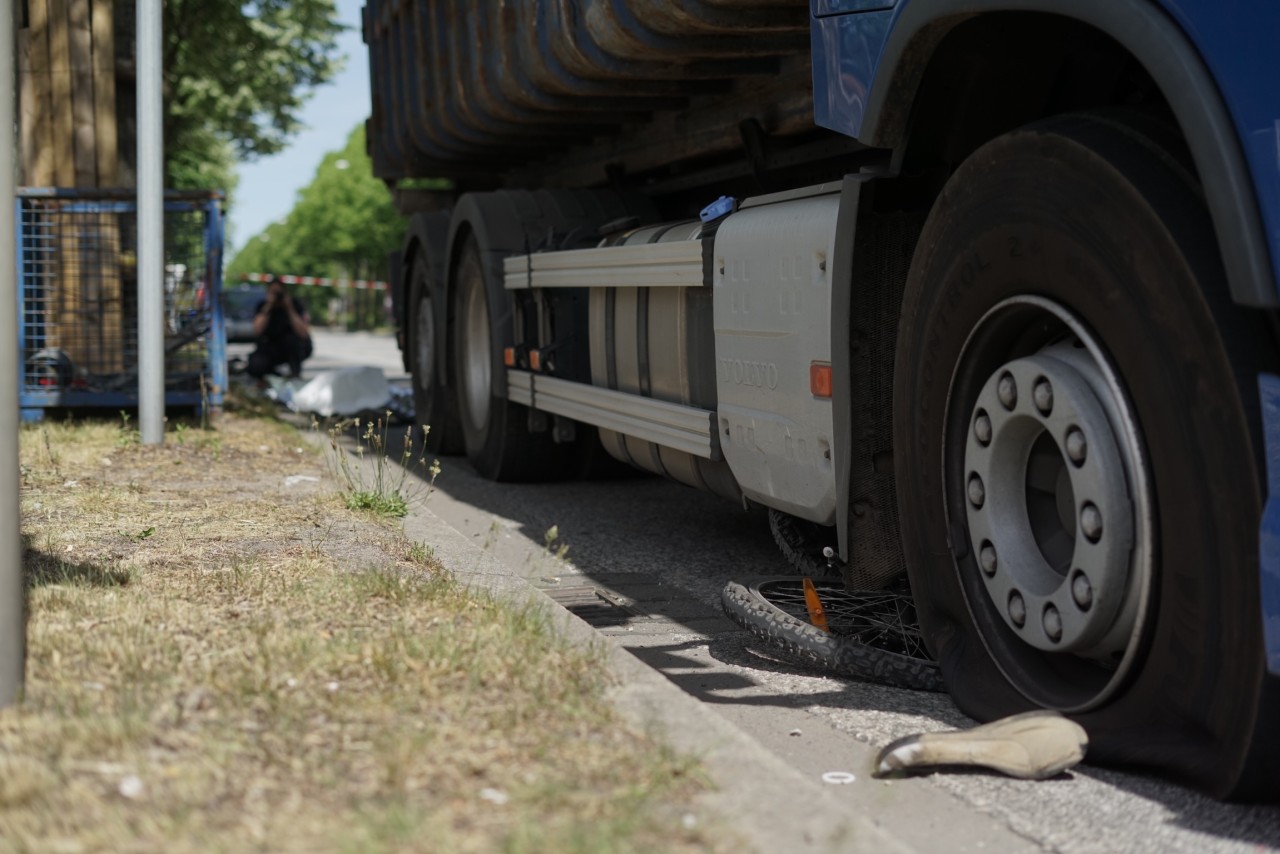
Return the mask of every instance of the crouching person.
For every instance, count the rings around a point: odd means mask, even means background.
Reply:
[[[301,301],[288,293],[283,282],[273,276],[269,281],[266,299],[256,307],[253,322],[253,333],[257,341],[257,347],[249,357],[247,371],[252,376],[259,379],[275,371],[278,366],[287,364],[291,378],[300,376],[302,362],[313,354],[307,310]]]

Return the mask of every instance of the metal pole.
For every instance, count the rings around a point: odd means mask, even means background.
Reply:
[[[10,705],[20,697],[24,680],[25,660],[25,591],[20,532],[18,435],[19,403],[18,303],[15,228],[15,108],[14,5],[12,0],[0,0],[0,706]]]
[[[165,297],[164,232],[162,53],[162,0],[138,0],[136,10],[137,38],[137,122],[138,294],[139,424],[142,443],[155,445],[163,442],[165,357],[164,350],[164,301]]]

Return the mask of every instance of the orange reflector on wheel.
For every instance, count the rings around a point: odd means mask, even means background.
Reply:
[[[830,632],[824,609],[812,579],[805,575],[802,580],[803,589],[806,606],[811,624],[823,631]]]
[[[533,371],[542,371],[542,366],[541,353],[537,350],[530,350],[530,366]]]
[[[505,366],[510,368],[516,366],[516,362],[515,347],[505,347],[503,357]]]
[[[832,398],[832,369],[830,363],[820,362],[812,362],[810,368],[810,384],[811,392],[815,397]]]

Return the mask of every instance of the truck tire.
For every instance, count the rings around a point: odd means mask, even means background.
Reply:
[[[924,636],[959,707],[982,721],[1037,707],[1060,708],[1090,732],[1090,759],[1154,767],[1222,797],[1275,797],[1277,786],[1277,680],[1267,674],[1262,636],[1258,542],[1264,490],[1257,373],[1275,365],[1273,342],[1261,316],[1230,304],[1210,221],[1192,174],[1149,138],[1117,119],[1086,115],[1055,118],[992,140],[966,160],[947,183],[920,236],[905,291],[895,361],[894,451],[904,550]]]
[[[598,241],[600,227],[627,217],[641,223],[657,218],[651,202],[642,196],[597,190],[541,190],[537,191],[502,191],[464,194],[454,208],[447,243],[450,247],[449,274],[451,381],[456,391],[467,456],[481,476],[503,481],[559,480],[580,476],[592,454],[583,446],[599,442],[594,429],[582,425],[572,441],[554,443],[551,429],[533,429],[530,408],[507,401],[503,348],[515,343],[512,295],[503,288],[503,259],[514,254],[589,246]],[[575,344],[585,359],[586,337],[580,335]]]
[[[442,366],[437,362],[447,354],[439,332],[441,318],[437,306],[444,288],[432,286],[433,267],[427,254],[432,248],[419,246],[409,260],[408,303],[409,343],[415,406],[415,422],[425,434],[425,450],[430,453],[445,455],[461,453],[464,449],[462,434],[453,389],[440,383]]]
[[[494,372],[504,370],[498,343],[493,340],[488,287],[478,244],[474,236],[467,236],[461,249],[453,278],[454,378],[467,457],[481,476],[496,481],[532,481],[564,478],[576,473],[576,447],[572,444],[556,444],[550,431],[532,432],[529,427],[530,408],[493,394]]]

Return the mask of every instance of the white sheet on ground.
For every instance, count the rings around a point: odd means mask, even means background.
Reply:
[[[362,366],[329,370],[317,375],[293,394],[288,406],[295,411],[315,413],[323,417],[353,415],[366,410],[375,410],[385,407],[391,399],[390,389],[382,370],[375,367]]]

